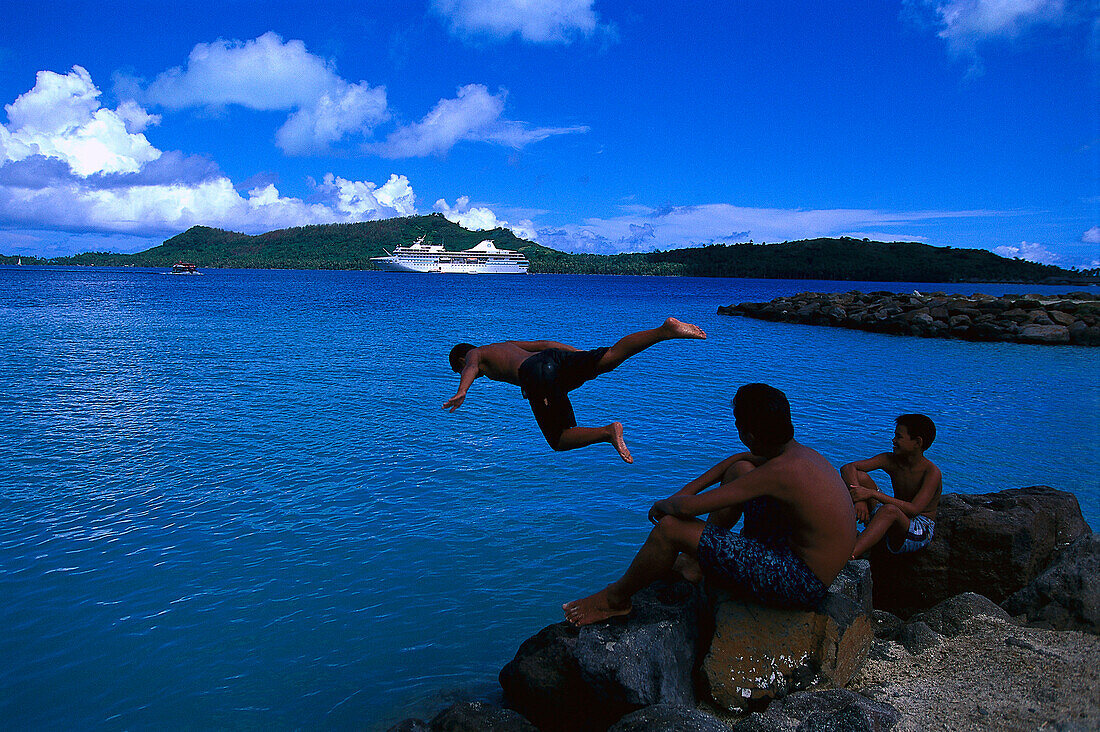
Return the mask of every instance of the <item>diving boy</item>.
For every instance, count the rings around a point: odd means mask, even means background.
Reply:
[[[823,599],[829,586],[850,558],[856,535],[853,506],[840,475],[821,454],[795,441],[788,400],[781,391],[765,384],[750,384],[740,387],[733,402],[737,433],[750,452],[736,454],[722,461],[676,493],[653,504],[648,516],[655,526],[622,577],[595,594],[562,605],[566,619],[579,627],[631,612],[631,596],[674,569],[690,579],[708,578],[747,599],[773,606],[811,608]],[[739,535],[730,530],[743,513],[746,521]],[[696,517],[709,513],[706,523]]]
[[[936,516],[942,490],[942,471],[923,455],[935,439],[936,429],[931,419],[923,414],[904,414],[897,417],[891,452],[880,454],[868,459],[849,463],[841,467],[841,475],[849,488],[858,520],[867,526],[859,536],[852,557],[861,556],[885,536],[887,550],[896,554],[913,552],[924,548],[933,538]],[[868,473],[879,468],[890,476],[894,496],[882,492]]]
[[[480,376],[520,386],[549,445],[556,451],[570,450],[601,442],[610,443],[625,462],[632,463],[633,459],[624,441],[622,423],[616,422],[600,427],[579,427],[568,394],[586,382],[615,368],[629,358],[659,342],[672,339],[706,339],[706,333],[697,326],[669,317],[660,327],[627,335],[611,346],[583,352],[572,346],[552,341],[507,341],[478,347],[467,343],[456,344],[449,353],[451,369],[461,375],[458,391],[442,407],[453,412],[461,406],[473,381]]]

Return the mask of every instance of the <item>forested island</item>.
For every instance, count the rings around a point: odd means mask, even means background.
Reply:
[[[516,237],[511,230],[470,231],[438,214],[357,223],[305,226],[249,235],[197,225],[146,251],[130,254],[95,252],[48,259],[21,257],[23,264],[51,265],[167,267],[182,260],[207,268],[306,269],[375,269],[369,259],[422,237],[451,251],[468,249],[484,239],[492,239],[498,247],[521,252],[530,260],[530,273],[645,275],[874,281],[945,282],[1006,282],[1048,284],[1100,284],[1100,271],[1079,271],[999,256],[987,250],[937,247],[915,242],[880,242],[847,238],[820,238],[793,242],[718,244],[665,251],[609,255],[565,253]],[[0,256],[0,264],[17,264],[16,256]]]

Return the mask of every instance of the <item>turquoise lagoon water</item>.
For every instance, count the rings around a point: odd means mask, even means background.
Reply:
[[[621,570],[648,531],[647,508],[738,447],[728,402],[739,384],[762,379],[788,392],[799,437],[838,464],[888,449],[895,414],[926,411],[940,428],[930,455],[943,469],[946,491],[975,492],[1042,484],[1076,492],[1091,525],[1100,526],[1100,350],[926,340],[717,316],[717,306],[810,290],[1035,291],[1036,287],[566,276],[411,276],[364,272],[212,271],[201,277],[169,277],[150,270],[0,268],[0,674],[0,718],[7,729],[288,728],[385,728],[405,716],[429,716],[454,698],[494,696],[497,672],[524,639],[560,618],[560,603],[602,586]],[[628,467],[606,445],[558,455],[547,448],[516,388],[481,380],[453,416],[440,408],[457,386],[444,357],[453,342],[547,337],[592,348],[672,315],[701,324],[708,341],[662,343],[573,394],[582,425],[622,420],[637,463]]]

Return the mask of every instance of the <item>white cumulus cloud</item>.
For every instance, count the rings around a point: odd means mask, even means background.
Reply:
[[[453,207],[449,205],[445,199],[437,200],[433,209],[442,213],[449,220],[473,231],[482,231],[503,228],[510,229],[517,237],[534,241],[537,235],[533,223],[529,220],[523,220],[515,224],[499,219],[492,210],[484,206],[470,207],[470,200],[468,196],[460,196]]]
[[[100,106],[100,90],[94,85],[88,72],[76,65],[67,75],[43,70],[36,75],[36,86],[5,107],[9,122],[1,136],[3,160],[7,162],[19,161],[35,156],[62,160],[77,174],[86,176],[97,173],[133,173],[143,165],[158,158],[160,154],[140,131],[158,120],[135,104],[126,102],[115,111]]]
[[[455,98],[442,100],[418,122],[401,127],[389,135],[384,142],[368,144],[365,149],[387,158],[419,157],[444,154],[460,141],[486,141],[518,148],[554,135],[587,132],[588,126],[577,126],[558,128],[530,128],[525,123],[502,119],[507,92],[501,91],[493,95],[482,84],[469,84],[458,89]]]
[[[273,184],[255,188],[242,196],[210,160],[157,150],[140,131],[158,120],[132,100],[113,110],[100,106],[100,92],[85,69],[75,66],[70,73],[39,72],[35,87],[5,107],[9,124],[0,124],[0,225],[30,229],[141,234],[172,233],[199,224],[253,233],[290,226],[355,221],[415,214],[415,195],[407,178],[394,174],[381,186],[327,174],[308,201],[282,195]]]
[[[613,26],[602,22],[593,7],[593,0],[433,0],[432,8],[447,21],[452,32],[461,37],[480,37],[502,40],[514,35],[526,41],[536,43],[568,43],[577,38],[588,37],[598,34],[613,38],[615,32]]]
[[[147,104],[175,110],[196,107],[215,108],[236,105],[256,110],[292,112],[286,122],[276,133],[276,143],[289,155],[323,153],[347,138],[369,135],[377,125],[390,118],[384,86],[372,87],[365,82],[350,83],[337,74],[332,62],[310,53],[301,40],[284,41],[277,33],[269,32],[255,39],[244,42],[223,40],[197,44],[190,54],[186,66],[172,68],[160,74],[144,88],[140,80],[123,78],[116,79],[116,92],[132,94]]]
[[[1100,243],[1100,226],[1094,226],[1087,230],[1082,236],[1082,242],[1089,243]]]
[[[993,248],[993,252],[1004,257],[1022,259],[1043,264],[1060,264],[1062,257],[1058,254],[1051,251],[1040,244],[1023,241],[1017,246],[1001,246]]]

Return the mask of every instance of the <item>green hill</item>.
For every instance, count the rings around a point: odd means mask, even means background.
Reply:
[[[347,224],[329,224],[285,229],[252,236],[197,225],[151,249],[136,254],[88,253],[48,260],[50,264],[167,267],[180,260],[212,268],[372,269],[369,259],[423,236],[451,251],[468,249],[484,239],[491,239],[502,248],[520,251],[529,259],[531,273],[611,274],[877,281],[946,282],[1098,283],[1096,272],[1083,273],[1017,259],[1007,259],[985,250],[935,247],[919,243],[885,243],[847,238],[826,238],[771,244],[720,244],[656,252],[612,255],[566,254],[517,237],[508,229],[471,232],[438,214]]]
[[[522,251],[529,257],[551,251],[532,242],[519,239],[508,229],[472,232],[448,220],[439,214],[348,224],[317,225],[278,230],[254,236],[200,226],[195,226],[151,249],[131,255],[91,253],[50,260],[58,264],[168,267],[180,260],[193,263],[201,267],[216,268],[371,269],[370,257],[386,255],[385,251],[425,236],[433,243],[442,244],[449,250],[468,249],[484,239],[491,239],[502,248]]]

